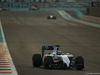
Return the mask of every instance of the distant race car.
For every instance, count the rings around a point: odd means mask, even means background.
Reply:
[[[39,8],[35,6],[32,6],[28,9],[31,10],[39,10]]]
[[[80,56],[74,57],[72,54],[68,53],[62,53],[59,49],[60,46],[59,45],[56,45],[52,46],[42,46],[42,56],[39,54],[34,54],[32,58],[32,63],[33,67],[38,67],[43,66],[47,69],[55,69],[53,68],[67,69],[76,68],[78,70],[82,70],[84,67],[84,60],[82,56]],[[44,51],[47,50],[54,50],[52,51],[54,52],[50,53],[44,55]]]
[[[2,8],[1,6],[0,11],[8,11],[8,9]]]
[[[56,19],[56,16],[52,15],[50,15],[46,18],[49,19]]]

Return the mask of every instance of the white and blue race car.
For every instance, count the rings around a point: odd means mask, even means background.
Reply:
[[[68,53],[62,53],[59,49],[60,46],[59,45],[56,45],[52,46],[42,46],[42,56],[39,54],[34,54],[32,58],[32,61],[33,67],[38,67],[43,66],[47,69],[59,68],[63,69],[67,69],[76,68],[77,70],[81,70],[84,69],[84,60],[82,56],[80,56],[74,57],[72,54]],[[52,51],[54,52],[50,53],[44,55],[44,51],[47,50],[54,50]]]
[[[46,19],[56,19],[56,16],[52,15],[50,15],[46,17],[48,18]]]

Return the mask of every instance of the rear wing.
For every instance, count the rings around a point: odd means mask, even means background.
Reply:
[[[58,47],[59,49],[60,45],[54,45],[52,46],[42,46],[42,59],[44,55],[44,51],[47,50],[54,50],[55,47]]]

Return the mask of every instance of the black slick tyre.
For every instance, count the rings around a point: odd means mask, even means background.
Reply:
[[[52,69],[53,58],[50,56],[46,56],[44,62],[44,67],[47,69]]]
[[[78,70],[82,70],[84,67],[84,60],[82,56],[77,56],[75,59],[75,63],[77,71]]]
[[[40,67],[42,63],[42,59],[40,54],[34,54],[32,58],[32,63],[33,67]]]
[[[56,16],[54,16],[53,19],[56,19]]]

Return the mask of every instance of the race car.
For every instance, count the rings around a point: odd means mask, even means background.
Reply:
[[[30,7],[29,10],[39,10],[38,6],[36,5],[34,5]]]
[[[39,67],[43,66],[47,69],[53,69],[57,68],[62,69],[68,69],[77,68],[75,69],[80,70],[84,69],[84,60],[82,56],[73,57],[75,56],[69,53],[63,53],[59,50],[60,46],[61,45],[54,45],[52,46],[42,46],[42,55],[38,54],[34,54],[32,58],[32,63],[33,67]],[[52,51],[54,52],[50,53],[44,55],[44,51],[47,50],[54,50]]]
[[[52,15],[50,15],[46,18],[49,19],[56,19],[56,16]]]
[[[0,6],[0,11],[7,11],[9,10],[1,7]]]

